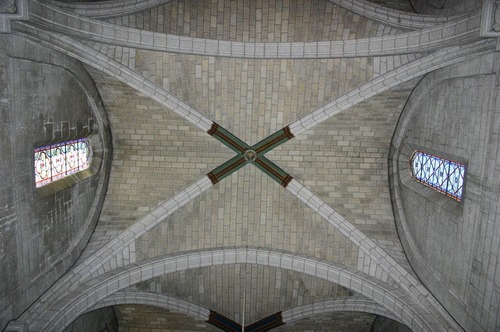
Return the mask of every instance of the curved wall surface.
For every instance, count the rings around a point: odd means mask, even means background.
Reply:
[[[424,14],[444,16],[448,16],[460,14],[476,10],[480,8],[482,4],[482,0],[410,0],[411,5],[416,12],[420,14]]]
[[[2,179],[0,189],[1,201],[7,203],[0,207],[1,264],[10,268],[1,271],[0,298],[0,330],[11,319],[15,318],[43,293],[47,288],[73,265],[88,242],[100,212],[109,174],[111,144],[107,119],[94,84],[81,65],[65,56],[43,48],[33,43],[11,37],[2,37],[2,64],[6,70],[2,74],[3,93],[9,93],[10,98],[2,100]],[[84,137],[90,138],[93,150],[93,160],[89,169],[40,188],[35,188],[34,157],[34,148]]]
[[[500,300],[500,285],[493,281],[500,279],[496,271],[498,243],[478,241],[477,238],[488,238],[487,232],[498,232],[500,225],[494,220],[499,216],[498,205],[499,181],[495,174],[499,158],[498,137],[500,114],[497,102],[498,58],[493,53],[477,59],[440,70],[426,76],[414,90],[406,105],[393,138],[390,160],[391,190],[398,230],[410,263],[422,281],[445,307],[466,330],[483,331],[497,330],[500,324],[497,320],[497,311]],[[466,164],[465,187],[461,203],[417,182],[411,176],[409,160],[415,149]]]

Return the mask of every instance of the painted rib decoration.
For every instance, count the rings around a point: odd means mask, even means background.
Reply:
[[[282,129],[262,140],[253,146],[250,146],[216,123],[213,123],[211,128],[206,132],[237,153],[237,155],[216,168],[207,175],[214,185],[224,178],[230,175],[250,162],[285,188],[293,178],[278,166],[263,156],[270,151],[294,137],[288,126]]]
[[[284,324],[281,311],[271,315],[253,323],[249,325],[245,326],[244,331],[253,332],[263,332],[268,331],[276,327],[280,326]],[[224,331],[229,332],[242,332],[242,325],[234,321],[215,311],[210,310],[210,314],[209,319],[206,321]]]

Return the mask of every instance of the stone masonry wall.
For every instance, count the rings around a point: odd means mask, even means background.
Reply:
[[[2,102],[2,167],[2,184],[0,188],[1,205],[0,210],[1,247],[0,256],[2,279],[0,287],[0,328],[23,311],[75,262],[85,243],[90,235],[87,227],[94,227],[96,220],[93,207],[98,207],[98,188],[102,188],[104,174],[103,163],[99,161],[103,154],[102,140],[104,133],[102,118],[96,116],[97,109],[91,96],[82,83],[85,79],[82,67],[62,56],[29,42],[1,36],[5,47],[1,48],[3,69],[1,77],[9,93],[8,102]],[[91,176],[72,185],[65,185],[65,179],[36,190],[34,167],[34,148],[91,135],[93,132],[101,138],[96,139],[94,169]]]
[[[119,324],[119,332],[191,332],[200,331],[217,332],[221,330],[213,326],[198,318],[194,318],[186,315],[163,309],[151,306],[141,305],[119,305],[115,307]]]
[[[418,149],[449,159],[466,163],[465,187],[462,204],[412,180],[406,167],[401,167],[402,198],[409,235],[419,252],[415,257],[410,250],[410,264],[418,266],[417,273],[423,282],[467,330],[490,331],[499,329],[498,310],[500,303],[500,286],[498,282],[498,241],[500,237],[498,224],[499,208],[498,193],[500,188],[496,170],[499,161],[498,132],[499,115],[498,110],[498,70],[495,55],[491,54],[429,75],[423,83],[429,88],[415,110],[403,139],[407,148]],[[412,150],[405,153],[407,159]],[[400,160],[400,165],[404,165],[405,160]]]
[[[369,331],[376,316],[372,314],[357,312],[334,312],[336,313],[317,314],[307,318],[287,324],[272,330],[274,331],[283,332],[287,331],[298,332],[326,332],[330,331],[334,328],[336,332],[367,332]],[[390,332],[394,331],[386,331]]]
[[[106,307],[100,309],[91,311],[81,316],[77,319],[69,326],[65,330],[65,332],[73,332],[94,331],[117,332],[119,327],[117,316],[113,307]]]
[[[19,286],[19,274],[18,245],[16,239],[16,208],[14,190],[14,183],[13,179],[14,173],[10,132],[12,118],[10,110],[9,93],[9,78],[8,56],[5,51],[7,42],[3,34],[0,38],[0,91],[1,95],[0,102],[0,109],[1,113],[0,122],[0,150],[2,154],[2,158],[0,158],[0,176],[3,180],[0,183],[0,264],[2,268],[0,270],[0,278],[2,281],[0,284],[0,329],[3,329],[8,321],[14,317],[13,296],[14,292]]]

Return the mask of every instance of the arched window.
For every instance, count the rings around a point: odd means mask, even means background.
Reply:
[[[412,175],[414,179],[459,201],[463,200],[462,199],[464,181],[465,167],[463,164],[422,152],[417,150],[413,154],[410,160]]]
[[[90,141],[85,138],[74,140],[38,148],[34,150],[34,163],[36,188],[38,188],[75,173],[86,169],[90,167],[92,156],[92,151]]]

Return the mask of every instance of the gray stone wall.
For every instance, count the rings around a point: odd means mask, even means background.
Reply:
[[[412,332],[409,328],[402,324],[398,322],[382,316],[377,316],[373,322],[370,332]]]
[[[115,307],[118,319],[120,332],[173,332],[187,332],[202,331],[217,332],[221,330],[198,318],[194,318],[186,315],[168,310],[146,305],[119,305]]]
[[[89,90],[90,80],[81,67],[74,61],[29,42],[11,38],[2,38],[5,47],[1,49],[3,64],[9,66],[2,73],[1,78],[10,94],[8,101],[2,103],[2,175],[4,179],[0,188],[1,205],[0,210],[1,245],[0,260],[2,275],[0,294],[0,327],[4,327],[7,321],[14,318],[36,299],[75,262],[85,245],[95,224],[102,201],[100,197],[104,189],[108,163],[101,160],[108,157],[107,122],[95,99],[96,91]],[[62,180],[41,188],[35,188],[34,160],[34,148],[82,137],[90,137],[93,143],[94,160],[85,180],[76,174],[67,180]]]
[[[446,16],[461,14],[481,8],[483,0],[409,0],[416,13]]]
[[[0,160],[0,176],[2,180],[0,184],[0,263],[1,267],[0,272],[0,309],[0,330],[4,327],[9,319],[14,318],[14,310],[12,302],[12,297],[15,290],[19,287],[18,248],[16,241],[16,209],[13,178],[14,174],[14,170],[12,157],[10,132],[11,122],[11,117],[9,97],[9,90],[8,57],[5,51],[6,47],[6,40],[3,34],[0,38],[0,91],[1,95],[0,100],[0,109],[1,113],[0,122],[0,149],[2,157]]]
[[[399,123],[406,123],[404,133],[397,131],[395,136],[401,143],[398,159],[404,225],[397,223],[410,261],[420,278],[466,330],[481,331],[491,331],[499,328],[498,313],[500,302],[500,289],[498,272],[499,206],[498,194],[500,188],[498,179],[499,147],[498,76],[498,58],[493,53],[466,63],[454,66],[429,75],[419,85],[410,99]],[[407,161],[414,149],[420,149],[442,157],[466,163],[465,187],[462,204],[411,179]]]
[[[65,332],[88,332],[92,331],[109,332],[117,332],[119,327],[118,323],[117,316],[113,307],[106,307],[101,309],[91,311],[81,316],[74,321],[69,327],[65,329]]]
[[[368,0],[372,3],[380,5],[384,7],[402,11],[411,13],[415,12],[411,4],[410,0]]]
[[[298,332],[300,331],[305,332],[326,332],[330,331],[347,332],[368,332],[376,316],[372,314],[357,312],[334,312],[336,313],[319,314],[288,324],[282,326],[272,330],[272,331],[283,332],[287,331]]]

